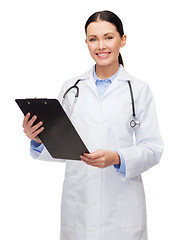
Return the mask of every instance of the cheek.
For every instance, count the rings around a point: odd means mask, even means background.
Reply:
[[[90,53],[93,53],[95,49],[95,43],[94,45],[90,44],[88,44],[88,48]]]
[[[120,47],[120,42],[118,41],[113,41],[109,43],[109,48],[116,52],[119,52],[121,45]]]

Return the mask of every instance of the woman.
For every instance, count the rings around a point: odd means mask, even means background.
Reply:
[[[147,84],[129,75],[124,69],[120,49],[127,43],[121,20],[113,13],[109,11],[101,11],[93,14],[87,21],[85,26],[87,46],[92,57],[96,63],[91,70],[80,76],[65,82],[59,95],[59,99],[82,139],[89,150],[90,154],[81,155],[81,161],[57,159],[57,161],[66,162],[66,170],[63,188],[61,224],[61,240],[68,240],[135,240],[147,240],[147,233],[146,212],[144,191],[141,174],[159,162],[163,148],[158,126],[153,97]],[[49,154],[37,135],[44,129],[41,122],[33,126],[36,116],[29,120],[30,114],[27,114],[23,123],[24,131],[31,140],[31,153],[34,158],[55,161]],[[65,91],[75,84],[79,78],[78,85],[80,92],[77,102],[73,107],[75,92],[74,87],[63,100]],[[135,115],[131,100],[132,90],[133,92],[136,115],[140,122],[136,121],[136,128],[132,128],[129,123]]]

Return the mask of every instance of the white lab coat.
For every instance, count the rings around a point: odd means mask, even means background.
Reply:
[[[49,154],[45,148],[37,159],[66,162],[66,169],[63,187],[61,214],[61,240],[147,240],[147,232],[146,211],[144,190],[141,175],[146,170],[159,163],[163,148],[158,126],[153,97],[147,84],[129,75],[121,65],[119,73],[105,93],[100,101],[92,73],[93,69],[80,76],[65,82],[59,95],[59,101],[62,102],[63,93],[79,79],[82,79],[78,84],[80,92],[77,102],[70,118],[74,125],[90,152],[100,149],[104,149],[116,151],[120,151],[125,160],[126,170],[126,174],[120,173],[112,166],[102,169],[90,166],[81,161],[76,161],[57,159],[53,159]],[[128,84],[126,80],[130,80],[133,88],[137,118],[141,121],[141,127],[135,131],[135,141],[133,137],[133,130],[129,125],[132,115],[132,108],[130,94]],[[64,105],[64,108],[68,114],[74,100],[74,89],[68,95]]]

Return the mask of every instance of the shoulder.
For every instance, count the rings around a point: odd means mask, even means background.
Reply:
[[[150,87],[149,87],[148,83],[147,83],[144,81],[132,75],[126,71],[124,67],[122,67],[121,66],[120,71],[118,76],[119,80],[126,81],[130,81],[132,87],[134,91],[135,92],[139,94],[140,93],[144,91],[150,91]]]
[[[136,94],[141,97],[144,95],[150,94],[151,95],[152,95],[151,90],[149,84],[142,80],[136,77],[132,76],[131,77],[131,82],[133,89],[135,93]]]
[[[147,101],[147,99],[152,99],[153,97],[153,95],[149,85],[145,81],[141,80],[138,78],[132,75],[125,70],[124,67],[121,67],[118,77],[119,77],[119,80],[124,81],[130,81],[132,89],[134,96],[136,102],[141,101],[143,98],[143,101]]]
[[[67,89],[68,88],[72,86],[76,83],[77,80],[84,80],[89,79],[92,74],[93,70],[93,66],[92,68],[81,75],[79,75],[68,80],[63,83],[63,87],[64,85]]]
[[[73,86],[74,86],[75,83],[79,80],[85,80],[89,78],[90,78],[91,74],[92,75],[94,65],[92,68],[81,75],[74,77],[64,82],[61,88],[59,95],[58,99],[59,98],[60,101],[62,99],[64,94],[67,90],[68,89]]]
[[[118,76],[118,79],[124,81],[130,81],[132,85],[133,84],[135,86],[140,87],[138,88],[143,88],[149,85],[145,82],[134,76],[127,72],[123,66],[121,66]]]

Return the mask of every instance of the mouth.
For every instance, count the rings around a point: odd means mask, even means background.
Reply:
[[[100,58],[104,58],[102,59],[109,57],[109,55],[112,53],[110,52],[99,52],[95,54]]]

